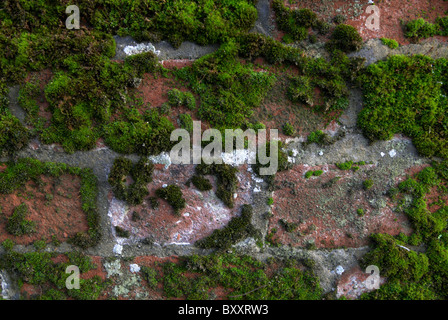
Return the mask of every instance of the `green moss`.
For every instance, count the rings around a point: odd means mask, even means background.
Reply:
[[[28,220],[26,218],[28,214],[28,208],[25,204],[21,204],[15,208],[13,213],[8,219],[6,226],[6,231],[11,234],[16,236],[20,236],[36,232],[36,222]]]
[[[307,142],[310,143],[315,143],[321,145],[325,144],[327,140],[327,135],[321,131],[319,130],[310,133],[307,138]]]
[[[295,135],[296,131],[294,127],[289,123],[285,123],[287,124],[284,124],[282,130],[283,128],[283,133],[288,136],[292,136]]]
[[[177,89],[173,89],[169,91],[168,92],[168,100],[169,104],[173,107],[179,107],[183,104],[184,98],[183,92]]]
[[[313,177],[313,171],[307,171],[305,174],[305,178],[307,179],[311,177],[312,175]]]
[[[138,54],[127,56],[125,60],[125,65],[127,65],[134,69],[137,76],[142,77],[146,73],[152,73],[160,67],[157,55],[151,51]]]
[[[418,18],[418,19],[413,20],[406,23],[405,28],[405,36],[409,38],[411,38],[415,41],[417,41],[423,38],[426,38],[431,37],[435,35],[439,32],[437,25],[430,23],[426,21],[422,18]]]
[[[344,23],[347,19],[347,17],[341,14],[336,15],[333,19],[334,23],[338,25]]]
[[[168,39],[177,49],[183,41],[190,40],[203,45],[220,42],[226,37],[232,36],[241,31],[247,31],[253,26],[257,17],[257,11],[251,1],[240,0],[228,2],[206,1],[201,3],[186,0],[173,3],[167,2],[150,1],[143,3],[137,3],[130,1],[111,1],[99,3],[84,1],[80,7],[85,12],[86,18],[96,29],[122,35],[131,35],[138,41],[147,40],[157,42],[163,39]]]
[[[272,4],[276,17],[276,21],[278,26],[280,30],[284,31],[292,40],[296,41],[300,41],[305,40],[308,36],[308,29],[317,26],[318,20],[317,15],[312,11],[306,8],[294,10],[284,6],[283,1],[279,0],[274,0]]]
[[[8,251],[12,250],[15,244],[13,240],[9,239],[7,239],[2,242],[2,247],[7,251]]]
[[[222,229],[218,229],[213,231],[213,233],[209,236],[196,242],[195,245],[201,248],[209,248],[228,249],[234,244],[238,242],[243,240],[248,237],[254,237],[256,238],[260,236],[260,232],[252,225],[251,221],[253,213],[252,206],[248,205],[243,205],[242,208],[241,215],[237,217],[232,218],[228,224]]]
[[[247,34],[240,34],[236,39],[238,46],[238,55],[244,58],[248,58],[252,61],[259,57],[264,58],[268,63],[275,64],[285,63],[292,64],[299,64],[303,63],[303,52],[302,50],[285,45],[271,38],[258,33],[249,33]]]
[[[76,299],[96,300],[106,286],[106,282],[101,281],[100,277],[96,277],[87,280],[81,279],[79,290],[75,289],[71,290],[66,289],[66,280],[69,275],[65,271],[67,266],[72,265],[77,265],[83,273],[93,269],[94,267],[89,257],[84,256],[83,254],[74,252],[67,255],[68,262],[61,262],[57,263],[52,260],[56,255],[48,252],[37,252],[21,253],[9,251],[0,258],[0,266],[10,272],[14,272],[21,281],[40,288],[40,294],[32,297],[38,299],[57,299],[69,296]]]
[[[298,64],[301,73],[297,76],[290,77],[290,86],[288,87],[287,96],[291,101],[301,103],[310,106],[316,111],[322,111],[324,112],[344,110],[348,105],[348,101],[349,91],[347,85],[347,81],[352,81],[359,72],[362,64],[360,59],[352,58],[348,58],[342,51],[334,49],[332,53],[332,58],[330,62],[323,58],[308,58],[304,57]],[[316,94],[316,89],[319,89],[319,94]]]
[[[410,219],[414,233],[409,237],[401,234],[394,238],[390,235],[382,234],[376,234],[372,236],[373,244],[373,249],[364,257],[363,266],[374,264],[380,268],[381,274],[388,278],[388,282],[378,290],[362,296],[363,299],[423,299],[446,299],[446,288],[448,284],[446,280],[448,263],[447,254],[447,222],[448,212],[446,204],[431,214],[428,208],[427,197],[433,185],[447,184],[443,170],[439,174],[437,169],[442,164],[435,162],[432,167],[427,167],[415,175],[415,179],[411,177],[399,184],[395,192],[399,198],[401,193],[406,193],[412,196],[412,203],[404,208],[404,212]],[[417,252],[406,244],[413,246],[425,245],[426,251],[422,253]]]
[[[159,281],[157,273],[158,272],[154,269],[146,266],[142,266],[141,269],[142,275],[144,279],[147,283],[150,288],[155,289],[157,288]]]
[[[184,198],[183,199],[183,195],[182,191],[179,186],[175,185],[169,185],[165,188],[161,188],[156,190],[156,195],[161,198],[167,201],[173,208],[176,215],[180,215],[180,211],[186,207],[186,202]]]
[[[197,175],[215,175],[217,178],[217,184],[218,186],[216,194],[218,198],[222,200],[226,206],[233,209],[234,203],[234,199],[233,195],[237,189],[238,181],[236,174],[239,170],[237,168],[227,164],[214,164],[208,165],[203,163],[196,166],[195,170],[196,170]]]
[[[170,298],[179,298],[203,300],[211,298],[208,293],[214,288],[221,287],[227,291],[226,297],[233,300],[284,300],[321,299],[322,291],[315,275],[307,269],[301,271],[302,264],[294,260],[282,260],[274,258],[265,262],[262,262],[248,256],[242,256],[227,254],[213,254],[208,256],[194,256],[182,258],[181,262],[177,264],[169,262],[163,265],[164,278],[162,284],[165,297]],[[190,277],[185,277],[185,274],[194,274]],[[273,272],[268,272],[269,268]]]
[[[336,163],[336,166],[341,170],[349,170],[351,169],[353,165],[353,161],[347,161],[343,163]]]
[[[360,78],[362,85],[365,103],[364,108],[360,113],[358,119],[358,124],[362,129],[365,136],[371,140],[390,140],[394,134],[402,133],[412,138],[413,142],[420,154],[427,157],[438,156],[444,158],[448,157],[447,140],[448,132],[445,125],[448,121],[446,116],[447,86],[444,84],[448,75],[446,71],[448,63],[446,59],[434,60],[423,55],[407,56],[397,55],[368,67],[365,72]]]
[[[29,141],[30,135],[29,131],[21,124],[19,120],[8,111],[0,112],[0,152],[4,155],[9,155],[14,154],[18,151],[22,149],[27,145]]]
[[[191,67],[187,67],[176,71],[176,75],[181,79],[187,82],[194,92],[200,96],[200,104],[198,112],[198,117],[202,120],[210,121],[211,125],[217,128],[238,128],[242,126],[253,113],[253,109],[260,106],[269,89],[273,84],[275,80],[275,76],[268,72],[256,72],[251,65],[243,64],[238,60],[239,44],[234,40],[230,40],[224,44],[214,53],[204,56],[197,60]]]
[[[146,185],[152,181],[152,175],[154,168],[153,163],[142,156],[134,166],[130,160],[123,157],[119,157],[115,159],[110,172],[108,180],[116,197],[127,202],[131,205],[137,205],[142,203],[144,198],[149,195]],[[127,184],[126,180],[131,177],[133,181],[131,184]]]
[[[212,186],[209,180],[208,179],[201,176],[196,175],[194,176],[193,176],[192,180],[191,180],[193,184],[198,190],[203,191],[208,191],[212,189]]]
[[[179,117],[180,124],[181,128],[187,130],[191,135],[193,131],[193,120],[190,114],[180,114]]]
[[[382,43],[392,49],[395,49],[399,47],[399,45],[397,41],[393,39],[383,38],[381,38]]]
[[[356,28],[352,26],[344,24],[339,24],[334,30],[331,36],[330,40],[327,44],[328,50],[333,50],[337,49],[347,53],[354,51],[358,51],[362,47],[363,43],[363,39],[359,34]]]
[[[289,222],[283,219],[280,219],[279,222],[279,224],[283,227],[285,231],[291,233],[297,230],[299,223],[297,223]]]
[[[364,180],[363,183],[363,187],[365,190],[369,190],[370,189],[373,187],[373,181],[370,179],[366,179],[368,180]]]
[[[323,174],[323,171],[321,170],[317,170],[313,172],[314,177],[315,176],[319,176]]]
[[[126,230],[119,226],[115,226],[115,231],[117,236],[123,238],[129,238],[130,234],[131,233],[127,230]]]
[[[357,214],[361,217],[364,216],[365,213],[363,209],[362,208],[358,208],[357,210]]]

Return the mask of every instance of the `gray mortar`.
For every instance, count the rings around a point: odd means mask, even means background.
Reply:
[[[21,123],[25,125],[25,121],[26,113],[23,109],[19,104],[18,101],[18,97],[20,88],[19,84],[15,86],[9,88],[8,98],[10,102],[9,107],[10,110],[12,114],[13,115],[18,118]]]
[[[426,39],[419,43],[402,46],[396,49],[390,49],[388,46],[384,45],[380,39],[372,39],[367,41],[364,45],[362,49],[357,52],[349,54],[348,56],[357,57],[362,57],[366,58],[366,65],[372,64],[380,60],[385,60],[388,56],[400,54],[409,55],[421,54],[429,56],[435,59],[448,57],[448,47],[447,43],[442,42],[434,38]]]
[[[258,13],[258,18],[253,29],[250,31],[253,32],[260,33],[264,35],[272,37],[273,33],[275,29],[275,19],[271,10],[270,0],[259,0],[256,5]]]

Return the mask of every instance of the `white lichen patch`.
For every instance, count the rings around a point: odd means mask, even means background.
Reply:
[[[116,226],[122,223],[127,214],[129,210],[129,209],[125,202],[113,197],[110,203],[108,212],[108,216],[110,217],[112,225]]]
[[[345,270],[344,269],[341,265],[340,265],[336,267],[335,272],[336,274],[341,275],[343,274]]]
[[[104,267],[107,273],[107,276],[108,278],[114,276],[122,276],[123,274],[123,272],[121,270],[121,261],[118,259],[116,259],[111,261],[107,261],[104,263]]]
[[[169,153],[163,152],[156,156],[149,156],[148,159],[150,160],[155,164],[161,164],[165,165],[164,170],[168,169],[172,163]]]
[[[226,164],[234,166],[238,166],[244,164],[254,164],[255,162],[256,157],[256,153],[250,151],[246,149],[238,149],[230,153],[225,153],[224,151],[221,155],[222,161]]]
[[[160,54],[160,50],[156,50],[156,49],[152,43],[139,43],[141,44],[137,44],[134,46],[129,45],[124,48],[124,51],[128,56],[142,53],[146,52],[150,52],[150,51],[158,55]]]
[[[123,246],[120,244],[118,243],[114,245],[113,252],[116,255],[120,255],[122,254]]]
[[[394,157],[395,157],[397,153],[395,149],[391,149],[393,150],[389,151],[389,156],[393,158]]]
[[[140,272],[140,268],[141,269],[139,265],[135,264],[130,264],[129,269],[130,267],[130,272],[132,273],[136,273]]]

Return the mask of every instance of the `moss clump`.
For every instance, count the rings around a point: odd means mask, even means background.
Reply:
[[[169,104],[173,107],[179,107],[183,104],[184,98],[183,92],[177,89],[173,89],[169,91],[168,92],[168,100]]]
[[[143,3],[138,3],[129,0],[125,1],[110,1],[98,3],[83,0],[80,7],[86,15],[86,19],[96,29],[123,36],[130,35],[138,41],[151,41],[158,42],[163,39],[167,40],[176,48],[180,46],[183,41],[189,40],[203,45],[221,42],[224,38],[231,37],[240,32],[247,31],[252,28],[257,18],[257,11],[252,1],[238,0],[229,2],[211,1],[204,3],[189,0],[174,2],[147,1]]]
[[[402,133],[412,138],[414,144],[421,155],[429,157],[436,156],[448,158],[448,149],[447,145],[448,131],[446,124],[448,120],[446,109],[448,90],[448,60],[442,58],[437,60],[421,55],[409,56],[396,55],[368,67],[360,78],[363,90],[365,105],[358,117],[358,124],[366,137],[373,141],[378,140],[390,140],[395,134]]]
[[[15,208],[13,213],[11,217],[9,217],[6,226],[6,231],[11,234],[16,236],[20,236],[36,232],[36,222],[28,220],[26,218],[28,214],[28,208],[26,204],[22,204]]]
[[[268,63],[275,64],[283,63],[294,64],[299,64],[304,62],[303,54],[302,50],[285,45],[271,38],[258,33],[249,33],[247,34],[240,34],[236,39],[238,46],[238,55],[244,58],[250,59],[252,61],[259,57],[264,58]]]
[[[353,51],[357,51],[361,48],[363,44],[363,40],[356,29],[352,26],[344,24],[339,24],[334,30],[330,40],[327,44],[328,49],[332,51],[336,49],[348,53]]]
[[[365,180],[363,182],[363,188],[366,190],[368,190],[372,188],[373,186],[373,180],[369,179]]]
[[[273,84],[275,80],[275,76],[268,72],[255,72],[253,66],[241,63],[238,56],[239,52],[239,45],[235,39],[233,39],[224,44],[214,53],[204,56],[199,59],[190,67],[186,67],[176,71],[175,74],[181,79],[187,81],[193,91],[199,95],[201,101],[198,112],[198,117],[202,120],[210,121],[211,125],[218,129],[223,128],[239,128],[244,124],[253,113],[253,109],[260,106],[269,89]]]
[[[397,41],[393,39],[383,38],[379,39],[381,40],[383,44],[387,46],[391,49],[395,49],[399,47],[399,45]]]
[[[9,239],[5,239],[7,240],[4,240],[1,244],[3,248],[7,251],[8,251],[12,250],[15,244],[13,240]]]
[[[234,203],[234,199],[233,195],[237,188],[238,183],[238,179],[236,175],[238,169],[227,164],[214,164],[208,165],[204,163],[196,166],[196,174],[200,176],[207,175],[215,175],[217,178],[217,185],[218,185],[216,194],[218,198],[222,200],[226,206],[233,209]]]
[[[334,186],[337,182],[338,181],[342,178],[340,177],[335,177],[331,179],[327,182],[322,185],[322,188],[330,188]]]
[[[365,213],[363,209],[362,208],[358,208],[357,210],[357,214],[361,217],[365,215]]]
[[[420,39],[427,38],[437,35],[446,35],[447,30],[446,25],[447,18],[445,17],[443,18],[439,17],[435,24],[428,22],[422,18],[415,19],[410,21],[405,24],[405,36],[412,39],[414,42],[418,42]]]
[[[324,112],[344,110],[348,105],[349,90],[346,83],[353,80],[358,74],[361,67],[361,59],[349,58],[341,50],[333,50],[331,62],[321,58],[305,58],[299,63],[300,75],[290,77],[290,84],[287,91],[288,98],[293,102],[304,104],[308,106],[313,107],[314,111],[322,111]],[[320,91],[319,94],[315,93],[317,87]]]
[[[305,40],[308,36],[308,29],[316,27],[318,23],[318,19],[316,14],[312,11],[306,8],[294,10],[289,8],[285,6],[281,0],[274,0],[272,6],[274,10],[276,17],[277,24],[280,30],[284,31],[293,41],[301,41]]]
[[[75,265],[79,267],[81,273],[85,273],[95,268],[90,258],[81,253],[77,252],[70,253],[66,255],[68,261],[56,263],[51,259],[56,257],[57,253],[39,252],[19,253],[11,250],[1,257],[0,262],[1,268],[7,270],[16,274],[20,282],[29,284],[33,286],[38,286],[40,293],[32,296],[29,298],[42,300],[63,299],[71,298],[79,300],[96,300],[106,287],[108,283],[101,280],[99,276],[88,279],[80,279],[80,289],[67,290],[66,285],[66,281],[70,274],[66,273],[66,268],[70,265]]]
[[[154,168],[154,164],[142,156],[134,166],[130,160],[123,157],[117,157],[114,161],[108,180],[111,185],[115,195],[119,199],[124,200],[131,205],[137,205],[142,203],[144,198],[149,194],[146,185],[152,181],[152,175]],[[132,178],[133,182],[132,184],[127,185],[126,181],[128,178]]]
[[[333,19],[334,23],[338,25],[344,23],[347,19],[348,18],[344,15],[340,14],[338,15],[336,15]]]
[[[193,131],[193,120],[190,114],[180,114],[179,117],[180,124],[181,128],[187,130],[191,135]]]
[[[296,231],[299,225],[299,223],[297,223],[289,222],[283,219],[280,219],[279,222],[279,224],[283,227],[286,232],[290,233]]]
[[[152,73],[160,68],[158,58],[156,54],[150,51],[138,54],[127,56],[125,60],[125,65],[130,66],[135,72],[136,76],[142,77],[146,73]]]
[[[336,166],[341,170],[349,170],[351,169],[353,165],[353,161],[347,161],[343,163],[336,163]]]
[[[305,174],[305,178],[307,179],[311,177],[312,175],[313,177],[313,171],[307,171]]]
[[[168,103],[173,107],[177,107],[184,106],[193,111],[196,107],[196,100],[194,96],[191,92],[183,92],[177,89],[173,89],[169,91],[168,92]]]
[[[322,291],[317,277],[306,266],[304,269],[305,262],[289,259],[282,260],[276,258],[268,259],[265,263],[248,256],[218,253],[205,256],[193,256],[182,258],[181,263],[175,264],[170,262],[163,264],[163,271],[164,277],[162,282],[164,296],[168,298],[180,298],[200,300],[210,299],[210,289],[220,287],[227,291],[226,298],[234,300],[313,300],[322,298]],[[187,278],[186,274],[193,275]]]
[[[180,211],[186,207],[186,202],[184,198],[183,199],[183,195],[182,191],[179,186],[175,185],[170,185],[165,188],[161,188],[156,190],[156,195],[161,198],[167,201],[173,208],[176,215],[180,215]]]
[[[307,140],[308,143],[315,143],[321,145],[326,144],[327,140],[328,142],[328,138],[327,134],[326,134],[320,130],[319,130],[312,132],[308,135]]]
[[[203,239],[196,242],[195,245],[201,248],[209,248],[228,249],[234,244],[248,237],[254,237],[256,238],[260,236],[260,233],[251,223],[253,212],[252,206],[248,205],[243,205],[242,208],[241,215],[237,217],[232,218],[228,224],[222,229],[218,229],[213,231],[211,235]]]
[[[282,130],[283,128],[283,133],[288,136],[293,136],[296,132],[295,128],[289,123],[285,123],[287,124],[284,124]]]
[[[319,176],[323,174],[323,171],[321,170],[317,170],[313,172],[314,177],[315,176]]]
[[[212,186],[209,180],[208,179],[201,176],[196,175],[194,176],[193,176],[192,180],[191,180],[193,184],[198,190],[203,191],[208,191],[212,189]]]
[[[115,231],[117,236],[123,238],[129,238],[130,234],[131,233],[127,230],[126,230],[119,226],[115,226]]]
[[[159,281],[157,275],[157,271],[154,269],[146,266],[142,266],[141,268],[141,272],[144,279],[147,283],[150,288],[155,289],[157,288]]]
[[[0,77],[0,155],[9,155],[15,153],[27,145],[29,141],[30,135],[29,130],[24,127],[16,117],[12,115],[8,108],[9,107],[8,90],[7,84],[3,82]]]
[[[447,256],[448,248],[447,225],[448,212],[446,204],[433,212],[429,211],[428,196],[434,185],[445,186],[447,182],[444,171],[439,172],[437,168],[444,167],[443,162],[434,162],[432,167],[425,168],[413,177],[409,178],[398,185],[396,197],[401,200],[406,195],[412,197],[412,204],[404,207],[403,211],[410,219],[414,232],[410,237],[400,233],[397,237],[386,234],[378,234],[372,235],[373,249],[363,257],[362,266],[377,265],[380,269],[382,275],[388,278],[387,284],[382,285],[380,289],[362,296],[363,299],[393,299],[401,300],[408,299],[413,300],[446,299],[447,277]],[[413,249],[411,245],[425,245],[426,251],[420,253]]]

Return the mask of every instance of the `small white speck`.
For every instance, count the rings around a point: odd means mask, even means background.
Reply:
[[[122,254],[123,246],[119,244],[116,244],[113,249],[113,251],[116,255],[120,255]]]
[[[140,269],[139,265],[135,264],[130,264],[130,272],[132,273],[136,273],[140,271]]]
[[[341,275],[343,275],[341,274],[345,271],[344,268],[340,265],[338,266],[337,266],[335,270],[336,274]]]

